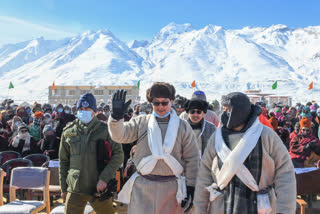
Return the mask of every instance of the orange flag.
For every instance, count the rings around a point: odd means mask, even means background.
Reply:
[[[308,91],[309,90],[313,89],[313,83],[312,81],[309,85]]]
[[[54,81],[51,87],[51,90],[55,90],[55,83]]]
[[[195,84],[196,86],[195,81],[196,80],[194,80],[191,85],[193,89],[194,87],[195,89]]]

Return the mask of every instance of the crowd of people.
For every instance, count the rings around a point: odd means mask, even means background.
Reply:
[[[157,82],[148,89],[145,103],[133,104],[126,100],[126,92],[120,89],[113,95],[112,104],[102,103],[98,106],[92,93],[83,94],[78,102],[72,106],[60,104],[56,105],[35,103],[31,106],[16,105],[12,99],[4,100],[0,108],[0,151],[13,150],[19,152],[23,156],[40,153],[47,155],[52,159],[60,159],[60,180],[62,191],[62,196],[66,201],[66,213],[81,212],[92,194],[104,191],[115,172],[121,166],[125,183],[118,196],[119,201],[129,204],[128,213],[135,213],[259,213],[263,210],[269,213],[295,213],[295,180],[293,167],[297,168],[315,166],[320,157],[320,107],[315,101],[304,104],[298,103],[294,106],[283,105],[279,103],[268,106],[262,101],[253,104],[245,94],[237,92],[223,96],[221,102],[214,100],[210,104],[204,91],[195,91],[187,98],[177,95],[174,86],[167,83]],[[98,170],[94,163],[101,157],[96,155],[98,148],[108,150],[105,145],[109,146],[110,153],[106,166]],[[98,201],[91,204],[97,213],[109,213],[113,213],[112,202],[102,206]],[[102,147],[88,146],[93,141],[102,140]],[[265,194],[269,195],[266,203]]]

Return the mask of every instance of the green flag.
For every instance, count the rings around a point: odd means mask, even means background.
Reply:
[[[140,87],[140,79],[137,84],[137,89],[141,88]]]
[[[9,87],[9,89],[15,88],[14,87],[13,85],[12,82],[10,82]]]
[[[277,81],[272,85],[272,89],[276,89],[277,87]]]

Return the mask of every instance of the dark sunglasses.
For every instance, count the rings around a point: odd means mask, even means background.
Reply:
[[[302,128],[301,131],[304,132],[305,131],[306,132],[310,132],[310,129],[306,129]]]
[[[202,110],[195,110],[193,109],[188,112],[191,114],[196,114],[194,113],[201,114],[202,112]]]
[[[181,105],[177,105],[174,107],[179,108],[185,108]]]
[[[21,133],[26,133],[28,131],[26,130],[20,130]]]
[[[204,95],[206,94],[202,91],[198,91],[194,92],[194,95]]]
[[[162,106],[166,106],[170,103],[168,101],[164,102],[158,102],[156,101],[151,103],[155,106],[159,106],[161,103]]]

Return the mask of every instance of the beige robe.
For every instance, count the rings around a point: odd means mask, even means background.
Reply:
[[[260,178],[259,188],[262,189],[273,184],[276,186],[269,192],[269,197],[272,209],[272,214],[279,213],[294,214],[296,207],[296,182],[294,168],[288,152],[280,139],[276,133],[268,127],[264,126],[261,135],[262,146],[263,150],[261,180]],[[219,171],[218,163],[218,159],[215,148],[215,134],[213,134],[209,140],[206,150],[201,160],[196,186],[194,204],[196,214],[203,214],[207,213],[214,214],[224,214],[224,199],[223,194],[215,200],[211,202],[209,200],[209,193],[205,188],[216,182],[216,175]]]
[[[170,213],[174,214],[183,212],[176,199],[177,185],[177,181],[161,182],[150,181],[140,176],[135,181],[132,192],[128,212],[130,214],[150,213],[155,214]],[[143,115],[133,118],[128,122],[123,122],[123,120],[115,121],[110,116],[108,123],[109,133],[114,141],[120,143],[130,143],[137,140],[137,145],[133,160],[136,166],[137,166],[142,159],[152,154],[148,146],[147,127],[151,115]],[[189,124],[185,120],[180,119],[178,132],[175,144],[171,154],[184,168],[184,174],[186,178],[186,186],[195,186],[196,177],[198,169],[199,159],[200,159],[194,134]],[[163,175],[161,176],[175,175],[163,160],[159,160],[151,173],[153,175]]]

